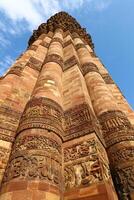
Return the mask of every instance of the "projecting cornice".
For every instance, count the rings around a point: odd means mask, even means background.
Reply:
[[[60,12],[56,14],[49,19],[48,18],[47,23],[42,23],[38,28],[38,29],[33,31],[33,35],[30,37],[29,42],[28,41],[29,47],[42,33],[46,33],[46,34],[50,31],[54,32],[57,28],[61,28],[63,31],[67,31],[67,30],[71,33],[76,33],[89,44],[92,49],[94,49],[94,44],[92,43],[92,39],[90,35],[86,32],[86,29],[81,27],[80,24],[76,21],[77,20],[68,14],[69,13],[64,12]]]

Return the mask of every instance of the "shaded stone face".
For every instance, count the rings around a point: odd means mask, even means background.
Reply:
[[[38,29],[34,32],[29,41],[29,47],[16,61],[4,76],[0,80],[0,177],[1,189],[0,200],[22,200],[26,199],[33,200],[108,200],[121,200],[134,199],[134,118],[133,112],[106,69],[102,64],[93,49],[93,44],[91,38],[75,19],[65,12],[60,12],[50,18],[47,22],[40,25]]]

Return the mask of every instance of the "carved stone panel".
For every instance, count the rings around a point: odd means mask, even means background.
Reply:
[[[81,104],[72,108],[73,109],[66,110],[64,114],[65,118],[65,127],[64,140],[68,140],[71,139],[88,134],[92,132],[93,132],[94,128],[92,125],[92,112],[89,107],[86,103],[82,103],[84,104]]]
[[[91,139],[93,140],[88,140],[81,142],[78,143],[65,148],[63,151],[64,153],[64,172],[65,190],[67,190],[73,188],[75,188],[81,186],[85,187],[97,182],[102,181],[102,176],[101,165],[99,160],[99,156],[97,154],[97,149],[95,144],[95,140]]]
[[[39,98],[34,98],[29,101],[24,112],[22,117],[20,121],[20,125],[18,131],[19,132],[26,129],[31,128],[40,128],[53,131],[54,132],[60,136],[62,137],[63,133],[63,127],[62,129],[63,121],[63,111],[61,107],[57,103],[50,99],[41,97]]]

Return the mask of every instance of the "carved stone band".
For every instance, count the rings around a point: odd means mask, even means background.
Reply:
[[[110,111],[102,113],[98,118],[100,122],[102,129],[104,138],[107,148],[113,145],[122,141],[133,140],[134,140],[134,131],[129,121],[126,116],[123,112],[116,110],[118,111]]]
[[[76,45],[75,46],[76,51],[80,49],[81,48],[85,48],[85,44],[81,43],[80,43]]]
[[[52,55],[48,55],[45,60],[44,63],[45,64],[49,62],[54,62],[60,65],[63,71],[64,66],[63,59],[62,57],[56,54],[50,54]]]
[[[92,124],[92,112],[89,107],[88,104],[84,103],[74,107],[73,108],[66,111],[65,112],[64,114],[65,118],[65,127],[64,140],[66,140],[73,139],[78,137],[83,136],[92,132],[94,128]]]
[[[56,186],[60,186],[61,182],[61,163],[58,162],[53,159],[51,155],[50,157],[46,156],[46,151],[41,151],[33,150],[31,151],[25,151],[19,152],[10,157],[10,159],[7,167],[6,170],[3,181],[4,183],[14,179],[19,181],[20,180],[41,180],[46,181],[49,183],[55,184]]]
[[[44,129],[55,132],[55,133],[61,137],[62,137],[63,133],[63,127],[62,129],[63,119],[63,113],[62,109],[57,103],[50,99],[42,97],[38,98],[34,98],[29,101],[27,105],[20,121],[19,130],[18,128],[18,133],[26,129],[33,128],[39,128]]]
[[[53,37],[51,43],[56,42],[60,43],[63,48],[63,40],[62,39],[58,37],[54,37],[54,39]]]
[[[42,67],[42,62],[36,58],[32,57],[29,59],[29,63],[28,61],[27,66],[31,68],[40,72]]]
[[[49,47],[50,44],[44,41],[43,41],[39,44],[46,48],[50,48]]]
[[[63,69],[64,71],[74,66],[74,65],[78,65],[79,67],[79,64],[78,59],[74,56],[72,56],[72,57],[65,61],[64,64],[64,68]]]
[[[84,76],[88,73],[91,72],[95,72],[99,73],[99,71],[97,67],[94,63],[90,62],[86,63],[85,63],[81,66],[82,72]]]
[[[67,41],[66,41],[63,46],[64,48],[72,44],[73,45],[74,45],[72,40],[71,39]]]

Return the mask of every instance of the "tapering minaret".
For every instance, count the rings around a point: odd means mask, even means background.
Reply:
[[[119,89],[110,76],[108,72],[95,53],[91,37],[78,23],[75,19],[65,12],[60,12],[50,18],[47,22],[40,25],[30,38],[27,50],[20,56],[7,72],[0,80],[0,162],[0,173],[1,189],[0,200],[83,200],[134,200],[134,113],[127,102]]]

